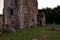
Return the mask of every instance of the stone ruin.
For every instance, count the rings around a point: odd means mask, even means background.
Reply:
[[[46,24],[46,20],[45,13],[44,12],[40,12],[37,16],[37,21],[38,25],[40,25],[45,26]]]
[[[23,28],[33,26],[34,27],[35,26],[36,28],[37,24],[37,17],[38,11],[38,7],[37,3],[38,5],[37,0],[4,0],[4,8],[3,12],[4,16],[4,27],[6,25],[10,25],[8,26],[15,28],[20,28],[18,29]]]
[[[37,27],[37,20],[38,8],[38,4],[37,0],[4,0],[4,4],[3,13],[3,17],[2,24],[3,22],[2,27],[2,28],[8,30],[8,31],[12,31],[15,32],[13,30],[17,29],[21,29],[29,27]]]
[[[46,40],[47,37],[48,39],[48,34],[43,34],[45,35],[42,35],[32,39],[33,40]]]

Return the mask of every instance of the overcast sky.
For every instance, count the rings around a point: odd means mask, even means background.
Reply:
[[[60,0],[38,0],[38,9],[40,9],[48,7],[53,8],[57,6],[58,5],[60,5]],[[0,14],[2,14],[3,4],[3,0],[0,0]]]
[[[57,6],[58,5],[60,5],[60,0],[38,0],[38,8],[40,9],[48,7],[53,8]]]

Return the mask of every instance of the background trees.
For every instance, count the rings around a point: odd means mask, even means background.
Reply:
[[[50,8],[43,9],[45,8],[42,9],[39,9],[38,12],[39,14],[37,15],[41,16],[41,12],[44,12],[45,13],[46,21],[47,25],[49,23],[50,24],[57,23],[55,24],[60,24],[60,6],[58,6],[52,9]]]

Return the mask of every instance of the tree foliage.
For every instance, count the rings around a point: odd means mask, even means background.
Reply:
[[[46,23],[51,23],[51,24],[55,22],[56,24],[60,24],[60,6],[58,6],[52,9],[51,8],[41,9],[38,10],[38,15],[41,15],[41,12],[44,12],[46,17]]]

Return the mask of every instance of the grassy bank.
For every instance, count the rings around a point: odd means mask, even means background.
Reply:
[[[50,28],[60,28],[60,25],[46,25],[45,27],[41,26],[39,26],[36,28],[29,28],[23,29],[19,31],[18,31],[15,33],[10,33],[6,34],[5,32],[4,36],[0,36],[0,40],[9,40],[7,39],[14,40],[30,40],[35,37],[40,35],[47,34],[48,34],[48,38],[45,40],[60,40],[60,32],[55,32],[47,30],[45,29]]]

